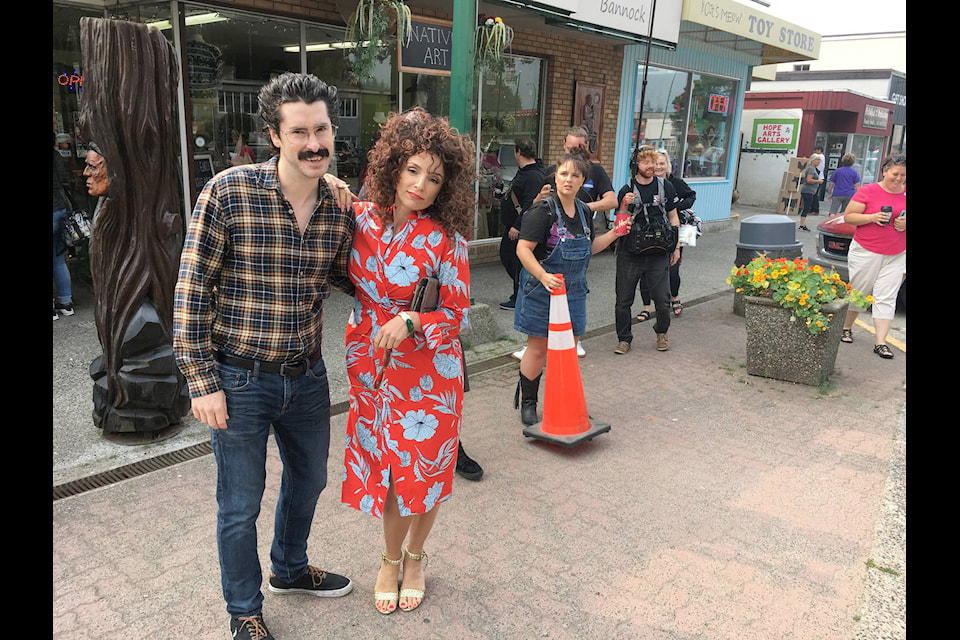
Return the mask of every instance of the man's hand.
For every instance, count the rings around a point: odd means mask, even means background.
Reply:
[[[225,394],[222,390],[192,399],[191,404],[194,417],[214,429],[226,429],[228,419]]]
[[[552,190],[551,184],[545,184],[537,194],[532,202],[536,202],[544,198],[549,196]]]
[[[508,238],[511,240],[517,240],[519,236],[519,230],[514,227],[511,227],[508,231]]]
[[[351,192],[346,182],[329,173],[325,173],[323,177],[326,181],[336,200],[339,207],[342,211],[347,211],[354,201],[358,201],[360,199]]]

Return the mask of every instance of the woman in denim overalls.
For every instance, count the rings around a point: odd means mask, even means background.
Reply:
[[[591,232],[592,218],[587,207],[575,197],[589,173],[589,162],[579,154],[565,154],[557,164],[556,177],[557,193],[536,203],[523,215],[517,253],[522,266],[515,312],[515,330],[528,335],[527,347],[520,363],[520,377],[515,398],[515,407],[520,406],[522,422],[527,426],[537,423],[537,400],[541,376],[546,358],[549,327],[549,309],[552,289],[564,282],[573,332],[578,337],[586,330],[586,270],[592,254],[605,250],[618,236],[629,232],[629,224],[594,238]],[[534,252],[541,244],[547,255],[540,261]]]

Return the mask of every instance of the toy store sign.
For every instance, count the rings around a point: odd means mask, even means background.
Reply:
[[[732,0],[689,0],[683,4],[682,19],[773,46],[794,53],[803,54],[803,59],[818,59],[821,40],[821,35],[804,28]],[[659,20],[659,5],[657,16]]]
[[[761,149],[795,149],[799,130],[799,119],[755,119],[751,147]]]

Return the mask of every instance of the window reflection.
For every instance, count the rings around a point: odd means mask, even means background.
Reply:
[[[685,177],[725,177],[727,173],[727,162],[737,88],[737,81],[710,75],[650,67],[647,76],[647,86],[641,111],[639,90],[643,85],[643,65],[638,65],[637,93],[634,121],[634,138],[635,144],[639,133],[639,143],[665,149],[669,152],[673,163],[672,172]]]

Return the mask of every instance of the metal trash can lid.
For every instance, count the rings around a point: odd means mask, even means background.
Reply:
[[[738,248],[759,250],[786,249],[802,247],[802,243],[796,239],[796,227],[794,222],[784,215],[778,214],[759,214],[743,220],[740,225],[740,240],[737,244]]]

